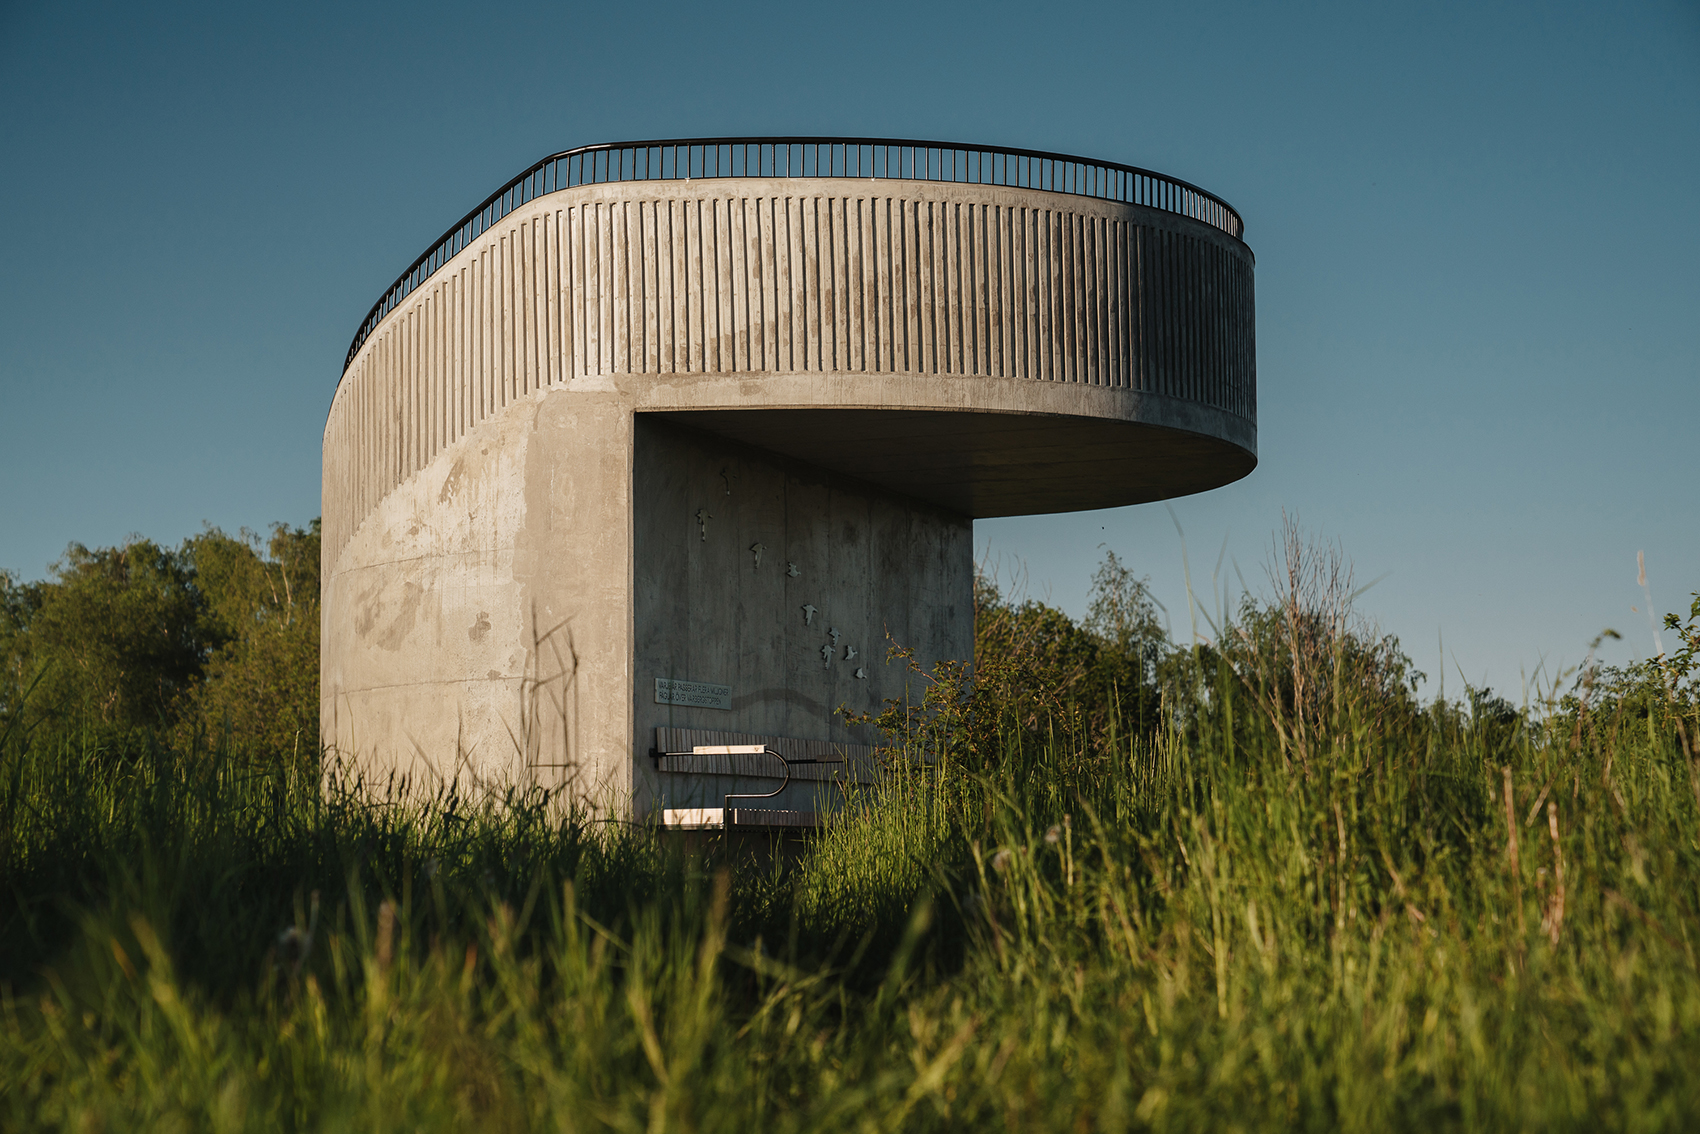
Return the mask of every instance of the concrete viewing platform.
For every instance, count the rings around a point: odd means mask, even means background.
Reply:
[[[397,767],[432,777],[559,786],[633,816],[728,814],[725,795],[772,790],[775,771],[688,753],[762,744],[803,761],[770,806],[789,815],[816,813],[844,783],[865,781],[877,738],[839,716],[906,696],[907,671],[885,662],[889,635],[926,663],[972,655],[972,519],[1118,506],[1205,491],[1245,476],[1257,464],[1253,262],[1237,212],[1197,187],[1134,167],[1026,151],[907,141],[779,138],[633,143],[577,149],[539,161],[462,220],[400,277],[360,326],[329,412],[324,438],[322,738],[376,770]]]

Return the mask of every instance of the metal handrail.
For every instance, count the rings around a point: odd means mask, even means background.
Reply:
[[[772,791],[764,793],[728,793],[723,796],[723,826],[729,826],[730,803],[731,799],[769,799],[779,796],[791,782],[790,774],[792,765],[810,765],[824,763],[837,763],[841,761],[809,757],[788,757],[770,746],[763,745],[714,745],[696,746],[689,752],[663,752],[651,749],[652,759],[698,755],[767,755],[779,760],[783,768],[782,783]]]
[[[779,759],[784,769],[782,783],[770,793],[728,793],[723,796],[723,826],[730,827],[729,814],[732,810],[729,802],[733,799],[767,799],[777,797],[790,785],[790,771],[792,763],[818,763],[816,759],[799,759],[794,761],[764,744],[761,748],[761,753]]]
[[[1031,188],[1147,206],[1201,220],[1237,239],[1243,237],[1243,219],[1224,199],[1190,183],[1143,168],[1044,151],[906,139],[789,136],[680,139],[608,143],[581,147],[546,156],[506,183],[455,224],[399,276],[362,321],[345,358],[344,373],[381,319],[456,254],[513,210],[545,194],[585,185],[618,182],[754,177],[825,177],[952,182]]]

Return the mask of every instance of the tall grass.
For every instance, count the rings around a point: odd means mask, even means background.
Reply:
[[[14,741],[5,756],[0,1122],[15,1129],[981,1129],[1685,1129],[1699,1118],[1700,811],[1675,699],[1631,720],[1602,706],[1526,719],[1520,727],[1396,694],[1375,640],[1294,593],[1176,660],[1157,731],[1129,728],[1113,708],[1102,730],[980,718],[977,746],[954,750],[926,729],[967,727],[947,704],[897,740],[935,759],[901,761],[792,859],[686,852],[646,829],[595,822],[537,794],[482,801],[249,770],[178,752],[35,751]]]

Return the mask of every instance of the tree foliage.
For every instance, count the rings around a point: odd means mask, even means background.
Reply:
[[[1093,746],[1115,732],[1155,732],[1160,722],[1159,668],[1170,647],[1147,586],[1110,551],[1093,577],[1087,618],[1079,622],[1058,608],[1036,600],[1006,596],[994,578],[979,570],[974,578],[975,646],[972,662],[946,662],[926,670],[908,649],[894,646],[893,656],[905,660],[925,691],[919,702],[891,700],[879,714],[856,716],[929,756],[947,755],[975,767],[993,766],[1012,740],[1035,741],[1050,735],[1069,736]]]
[[[93,549],[74,543],[54,567],[52,580],[25,584],[6,578],[4,649],[7,683],[0,702],[10,714],[31,711],[37,725],[77,720],[111,737],[167,726],[175,721],[183,700],[219,640],[216,629],[206,618],[206,602],[194,582],[194,566],[187,548],[174,551],[139,538],[120,547]]]
[[[1586,664],[1578,671],[1571,690],[1562,698],[1550,726],[1580,742],[1585,734],[1595,731],[1642,733],[1650,740],[1661,738],[1674,742],[1686,756],[1697,795],[1700,799],[1700,592],[1696,592],[1686,621],[1673,612],[1665,614],[1663,628],[1676,634],[1675,650],[1621,666]],[[1616,631],[1607,631],[1601,637],[1617,637]]]
[[[108,549],[72,544],[45,580],[27,583],[0,573],[0,721],[13,734],[31,733],[53,744],[72,743],[122,753],[151,742],[197,742],[218,734],[237,743],[223,746],[263,760],[317,757],[319,533],[317,520],[305,529],[276,525],[267,544],[250,531],[232,537],[213,527],[172,550],[140,537]]]
[[[315,519],[305,530],[276,524],[264,549],[253,532],[233,538],[213,528],[190,541],[201,590],[208,596],[210,617],[223,643],[209,658],[195,690],[186,725],[204,737],[219,736],[225,746],[257,759],[298,761],[317,757],[319,708],[320,554],[319,522]]]
[[[1412,723],[1421,713],[1414,693],[1423,678],[1393,635],[1383,633],[1355,613],[1352,569],[1337,546],[1308,541],[1295,523],[1288,520],[1275,545],[1268,572],[1275,592],[1269,600],[1243,597],[1236,622],[1225,628],[1216,646],[1220,656],[1275,729],[1283,755],[1308,770],[1315,747],[1331,734],[1344,730],[1377,737],[1388,737]]]

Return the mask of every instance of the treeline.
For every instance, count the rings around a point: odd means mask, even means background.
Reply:
[[[1165,728],[1196,729],[1228,689],[1280,728],[1284,743],[1301,759],[1309,739],[1347,703],[1370,713],[1361,726],[1377,736],[1437,727],[1509,745],[1538,719],[1547,728],[1573,728],[1589,717],[1619,727],[1681,731],[1695,708],[1700,594],[1686,621],[1666,615],[1675,648],[1668,656],[1620,667],[1585,665],[1569,676],[1569,688],[1535,705],[1516,704],[1490,689],[1467,687],[1457,701],[1419,699],[1423,676],[1397,642],[1352,611],[1350,569],[1337,547],[1316,546],[1289,524],[1273,549],[1270,595],[1245,595],[1218,627],[1206,617],[1197,641],[1172,640],[1147,583],[1110,551],[1095,571],[1085,618],[1009,593],[985,572],[975,573],[975,659],[919,674],[928,691],[922,703],[889,706],[873,719],[894,739],[921,742],[982,768],[1016,739],[1027,744],[1058,736],[1081,752],[1108,751],[1119,737],[1153,737]],[[0,732],[11,744],[45,752],[71,746],[120,758],[151,746],[307,770],[319,762],[320,523],[273,525],[268,539],[246,530],[234,536],[212,527],[172,549],[140,537],[108,549],[72,543],[46,580],[27,583],[0,571]]]
[[[1535,731],[1579,737],[1583,730],[1636,730],[1651,739],[1656,733],[1700,755],[1700,592],[1685,618],[1666,614],[1663,627],[1673,638],[1665,655],[1620,666],[1599,665],[1593,656],[1520,702],[1466,682],[1459,698],[1419,697],[1425,677],[1393,636],[1354,610],[1351,568],[1338,547],[1315,544],[1289,523],[1272,548],[1269,594],[1243,594],[1232,611],[1202,614],[1195,641],[1171,639],[1147,584],[1110,551],[1093,576],[1087,616],[1077,621],[1051,605],[1006,595],[992,578],[976,575],[975,664],[945,667],[922,675],[930,685],[924,705],[891,705],[877,720],[889,732],[953,754],[975,767],[989,767],[1014,739],[1029,745],[1055,736],[1082,753],[1108,752],[1122,736],[1151,738],[1168,729],[1196,737],[1207,719],[1244,742],[1246,728],[1273,724],[1281,751],[1303,763],[1314,745],[1349,714],[1361,737],[1418,741],[1424,736],[1469,737],[1491,751],[1507,751]],[[1618,634],[1606,629],[1593,646]]]
[[[1171,639],[1146,580],[1136,577],[1114,552],[1108,552],[1092,578],[1087,615],[1078,621],[1048,604],[1008,596],[985,574],[977,576],[974,666],[946,667],[932,674],[927,705],[890,707],[880,722],[893,733],[929,728],[931,745],[950,744],[971,764],[982,767],[1008,747],[1012,728],[1028,743],[1059,735],[1081,751],[1106,751],[1121,737],[1150,738],[1167,729],[1195,733],[1203,720],[1221,715],[1224,695],[1280,723],[1287,743],[1296,751],[1348,703],[1369,714],[1364,727],[1383,736],[1432,719],[1435,711],[1463,719],[1487,712],[1525,721],[1525,712],[1487,690],[1470,690],[1462,703],[1423,705],[1417,695],[1424,678],[1393,637],[1353,611],[1350,567],[1337,547],[1313,545],[1290,525],[1275,548],[1274,595],[1243,595],[1234,611],[1201,612],[1197,638],[1185,642]]]
[[[0,731],[15,745],[41,751],[73,749],[104,753],[116,761],[159,746],[247,761],[316,766],[319,757],[318,716],[320,549],[319,520],[303,528],[274,524],[268,540],[245,530],[235,537],[213,527],[172,549],[140,537],[108,549],[72,544],[45,581],[25,582],[0,571]]]

